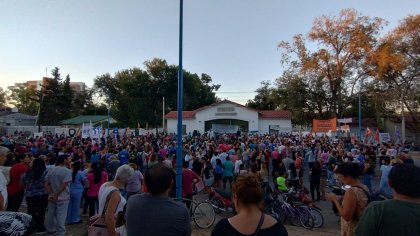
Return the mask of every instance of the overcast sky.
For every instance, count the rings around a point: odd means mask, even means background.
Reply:
[[[105,73],[114,73],[119,70],[135,67],[143,67],[143,62],[156,57],[165,59],[171,64],[178,64],[178,34],[179,0],[173,0],[74,0],[70,1],[20,0],[0,0],[0,86],[4,88],[18,82],[41,79],[48,67],[48,75],[55,65],[61,69],[62,75],[70,74],[72,81],[82,81],[91,86],[95,77]],[[365,15],[381,17],[390,22],[385,31],[395,27],[399,21],[408,15],[420,13],[420,0],[244,0],[184,0],[184,69],[196,73],[208,73],[213,79],[214,83],[221,84],[219,97],[242,103],[251,98],[262,80],[274,80],[281,74],[280,53],[276,45],[282,40],[290,40],[294,34],[308,32],[315,17],[325,14],[337,14],[341,9],[351,7]]]

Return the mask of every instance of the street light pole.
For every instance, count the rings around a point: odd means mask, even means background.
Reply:
[[[110,128],[110,110],[111,106],[112,105],[108,104],[108,117],[107,132],[107,138],[109,138]]]
[[[362,139],[362,107],[361,94],[363,82],[363,78],[362,80],[361,78],[359,91],[358,98],[358,121],[359,126],[358,124],[359,141],[363,140]]]
[[[178,120],[177,127],[177,138],[176,161],[176,198],[182,198],[182,163],[183,159],[182,154],[182,122],[183,100],[183,80],[182,57],[182,51],[183,29],[183,0],[180,0],[180,7],[179,30],[179,56],[178,79],[178,93],[177,116]]]

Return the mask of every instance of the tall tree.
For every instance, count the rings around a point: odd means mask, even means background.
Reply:
[[[20,112],[32,115],[37,115],[38,110],[39,106],[39,96],[36,92],[34,87],[29,87],[24,83],[17,83],[13,86],[9,86],[8,89],[8,96],[7,98],[9,103],[15,106],[19,111]]]
[[[55,67],[52,71],[52,78],[47,78],[46,81],[41,90],[40,114],[39,121],[41,125],[56,125],[62,120],[63,116],[62,112],[63,108],[61,107],[62,103],[61,98],[62,100],[61,75],[58,67]]]
[[[399,25],[384,37],[381,40],[380,44],[372,57],[372,63],[375,67],[375,70],[372,70],[372,75],[379,79],[383,86],[383,91],[388,91],[390,96],[383,97],[400,110],[401,110],[401,103],[412,117],[416,125],[417,130],[420,130],[420,100],[420,14],[406,17]]]
[[[59,118],[63,119],[61,120],[69,118],[73,115],[74,111],[74,92],[71,87],[70,84],[70,75],[67,75],[65,79],[62,84],[62,91],[60,95],[59,94],[60,99],[59,102],[60,100],[59,112],[61,113],[61,117]]]
[[[0,106],[5,106],[7,98],[7,94],[5,90],[1,87],[0,88]]]
[[[278,99],[276,99],[276,93],[275,88],[272,87],[270,81],[262,81],[260,86],[255,92],[257,93],[253,100],[249,100],[247,103],[247,106],[253,108],[263,110],[273,110],[277,108],[279,104],[278,103]]]
[[[112,105],[111,111],[114,117],[119,121],[130,126],[136,126],[139,122],[143,128],[147,124],[158,127],[162,118],[162,98],[165,97],[165,112],[176,109],[177,105],[177,93],[178,67],[175,65],[168,65],[166,61],[161,59],[153,59],[144,63],[145,69],[136,68],[119,71],[113,76],[106,74],[97,77],[94,82],[94,87],[105,100],[106,103]],[[221,85],[211,85],[212,80],[211,77],[205,74],[199,75],[184,71],[184,110],[192,110],[202,106],[210,104],[216,101],[215,92]]]
[[[282,56],[282,64],[299,68],[303,76],[307,73],[312,73],[317,75],[324,79],[327,83],[329,88],[327,98],[332,115],[338,117],[342,117],[347,106],[345,96],[353,96],[355,84],[368,76],[368,70],[366,61],[375,46],[378,34],[383,25],[383,20],[379,18],[371,18],[367,16],[363,16],[353,9],[345,9],[340,12],[339,16],[322,16],[315,19],[312,28],[305,38],[303,35],[295,35],[292,43],[283,41],[278,45],[285,50]],[[309,43],[316,45],[317,49],[314,52],[307,49]]]

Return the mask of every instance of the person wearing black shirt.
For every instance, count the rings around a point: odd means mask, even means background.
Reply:
[[[255,234],[267,236],[287,236],[288,234],[282,223],[270,216],[263,213],[262,209],[263,201],[263,194],[257,177],[253,175],[249,175],[245,176],[239,176],[233,186],[233,203],[238,214],[228,219],[224,219],[220,220],[213,230],[210,236],[232,236],[255,235]]]

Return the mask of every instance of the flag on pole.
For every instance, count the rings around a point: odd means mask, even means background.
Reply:
[[[372,134],[372,132],[369,127],[367,127],[366,132],[366,136],[371,136]]]
[[[378,144],[380,141],[380,133],[379,128],[376,128],[375,137],[374,135],[374,139]]]
[[[401,136],[400,131],[398,127],[396,127],[395,137],[396,139],[396,143],[400,143],[401,141]]]

